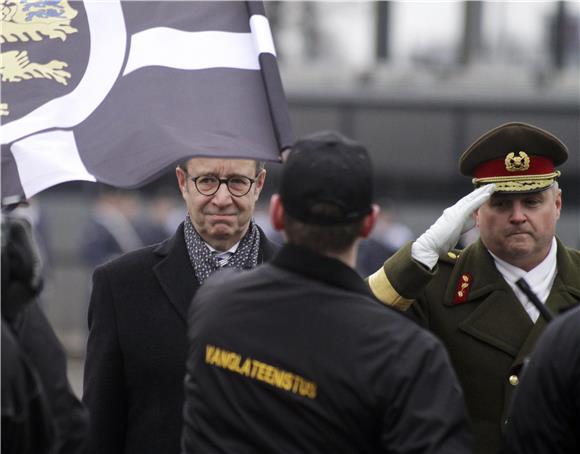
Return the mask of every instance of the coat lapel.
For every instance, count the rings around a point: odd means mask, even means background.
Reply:
[[[471,276],[470,288],[465,302],[458,304],[474,304],[474,309],[458,326],[461,331],[510,355],[516,357],[527,337],[532,327],[532,322],[509,286],[504,280],[496,269],[493,260],[481,242],[477,241],[472,247],[465,250],[460,256],[453,270],[445,295],[444,304],[448,306],[453,306],[457,304],[455,296],[457,285],[463,275],[467,274]]]
[[[265,262],[269,262],[278,251],[281,247],[279,245],[269,240],[262,229],[258,225],[257,227],[260,233],[260,249],[258,259],[258,265]]]
[[[557,262],[558,272],[553,284],[551,291],[545,304],[550,311],[556,316],[579,302],[580,302],[580,276],[578,273],[579,266],[575,265],[572,256],[564,245],[557,239],[558,245]],[[547,322],[540,316],[534,326],[526,340],[515,361],[515,365],[518,367],[531,352],[538,338],[545,328]]]
[[[480,240],[461,254],[453,271],[445,294],[444,305],[455,306],[455,294],[460,277],[468,272],[472,277],[471,287],[465,304],[476,303],[477,305],[469,316],[458,325],[460,330],[513,356],[516,364],[521,363],[531,351],[537,339],[545,327],[546,323],[541,316],[534,325],[509,286],[496,269],[492,258]],[[580,301],[580,279],[578,275],[579,266],[563,244],[558,239],[558,272],[546,304],[556,315]]]
[[[556,314],[561,312],[580,302],[580,254],[576,251],[567,249],[563,243],[562,244],[557,237],[558,250],[557,255],[557,261],[558,273],[554,283],[549,297],[546,303],[548,307]]]
[[[546,305],[555,316],[568,309],[580,301],[580,276],[578,272],[578,267],[574,263],[572,257],[564,245],[556,238],[558,245],[558,273],[546,302]],[[546,327],[547,323],[541,315],[531,331],[517,357],[515,363],[516,367],[523,363],[524,360],[532,351],[536,342]]]
[[[187,319],[188,308],[199,285],[195,276],[186,248],[183,228],[183,224],[181,224],[173,237],[170,238],[159,245],[154,251],[155,254],[162,257],[159,263],[154,266],[154,272],[163,290],[166,294],[169,300],[185,323]],[[261,240],[260,247],[259,263],[270,260],[277,251],[279,247],[268,240],[264,232],[260,229]]]
[[[500,349],[512,356],[516,357],[527,337],[533,325],[531,320],[515,297],[509,288],[504,291],[495,291],[482,300],[471,314],[459,324],[459,329],[481,341]]]
[[[187,254],[182,223],[179,227],[175,235],[161,244],[155,249],[154,253],[162,257],[158,264],[154,266],[154,272],[163,290],[166,294],[170,302],[174,307],[184,322],[186,322],[188,308],[196,290],[199,286],[194,274],[194,271]]]
[[[580,277],[577,276],[578,270],[574,271],[570,256],[567,252],[563,243],[558,243],[558,273],[555,279],[549,296],[545,304],[552,313],[556,316],[580,301]],[[534,325],[516,359],[515,364],[516,367],[522,364],[526,357],[529,356],[536,342],[545,328],[547,323],[541,315]]]

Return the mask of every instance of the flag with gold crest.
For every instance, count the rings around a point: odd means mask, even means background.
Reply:
[[[106,0],[0,0],[2,10],[0,35],[1,49],[0,137],[2,141],[2,198],[23,196],[27,198],[51,186],[73,180],[99,181],[118,187],[137,187],[155,178],[179,161],[192,156],[230,157],[278,161],[281,150],[291,145],[292,136],[286,100],[278,71],[274,46],[268,22],[261,2],[136,1]]]

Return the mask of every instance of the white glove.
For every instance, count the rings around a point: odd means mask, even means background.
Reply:
[[[488,184],[476,189],[461,199],[454,205],[444,210],[442,216],[424,233],[412,244],[411,252],[412,258],[424,265],[431,270],[436,264],[440,255],[445,254],[456,245],[461,234],[472,228],[475,224],[473,216],[474,211],[482,205],[490,198],[496,187],[495,184]]]

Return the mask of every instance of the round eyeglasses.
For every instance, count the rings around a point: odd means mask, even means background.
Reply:
[[[211,196],[216,194],[222,184],[226,184],[228,190],[232,196],[239,197],[245,196],[250,190],[252,185],[257,179],[257,177],[253,179],[245,176],[234,176],[222,179],[215,176],[206,175],[195,177],[190,177],[199,193],[206,196]]]

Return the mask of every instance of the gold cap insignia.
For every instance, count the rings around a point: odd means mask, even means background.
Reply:
[[[519,151],[517,157],[513,152],[507,153],[505,160],[505,167],[507,171],[512,172],[522,172],[528,170],[530,165],[530,159],[528,155],[523,151]]]

